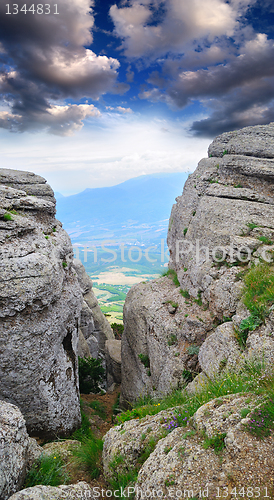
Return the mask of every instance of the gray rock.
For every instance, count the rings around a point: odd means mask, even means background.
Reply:
[[[78,350],[78,355],[80,358],[89,357],[91,356],[90,350],[86,340],[83,335],[81,329],[79,329],[79,333]]]
[[[111,339],[106,341],[105,347],[106,355],[107,382],[107,388],[111,387],[113,383],[121,384],[121,340],[113,340]]]
[[[47,200],[55,203],[54,193],[50,186],[46,182],[44,178],[31,172],[25,172],[17,170],[7,169],[1,169],[0,174],[0,185],[4,185],[15,189],[24,191],[26,195],[33,195]]]
[[[65,435],[71,433],[80,423],[77,352],[79,320],[83,299],[73,264],[73,251],[69,237],[54,216],[55,208],[53,193],[48,202],[48,194],[53,192],[45,180],[31,173],[6,170],[0,170],[0,182],[4,183],[0,192],[0,204],[16,208],[16,212],[12,212],[9,220],[0,220],[0,345],[1,359],[0,376],[1,380],[0,398],[18,406],[26,419],[27,428],[30,434],[48,436]],[[44,199],[28,196],[23,192],[26,185],[37,193],[42,188]]]
[[[100,308],[92,289],[92,280],[86,273],[83,265],[80,260],[74,259],[73,265],[78,277],[78,279],[83,296],[83,301],[80,324],[83,335],[87,342],[91,356],[97,359],[99,355],[104,356],[105,352],[105,343],[107,339],[114,339],[114,334],[110,325]]]
[[[132,287],[127,296],[124,307],[124,333],[122,337],[122,381],[120,402],[125,406],[139,397],[148,394],[157,398],[169,393],[172,388],[179,388],[184,385],[183,372],[187,370],[195,372],[200,371],[196,351],[189,353],[188,349],[193,345],[200,345],[212,328],[212,319],[208,311],[203,310],[195,301],[191,303],[180,294],[180,289],[175,286],[170,278],[165,277],[161,279],[139,284]],[[171,314],[169,308],[171,302],[177,304],[176,312]]]
[[[247,407],[251,410],[259,404],[251,394],[237,394],[216,399],[205,404],[195,413],[193,419],[197,432],[191,436],[186,428],[178,428],[174,430],[166,437],[158,441],[156,447],[144,464],[139,472],[134,491],[160,491],[168,498],[176,495],[185,498],[201,497],[200,491],[204,492],[204,498],[215,498],[217,490],[227,491],[222,488],[228,487],[232,484],[239,491],[243,484],[250,484],[250,471],[252,471],[252,484],[262,484],[271,490],[271,483],[266,483],[266,477],[271,478],[274,465],[274,460],[273,456],[274,446],[271,436],[259,442],[256,438],[245,431],[246,418],[242,418],[241,411]],[[226,433],[225,442],[225,447],[220,458],[211,447],[204,449],[204,431],[210,437],[214,437],[218,434]]]
[[[68,499],[76,500],[83,497],[86,498],[95,498],[93,495],[92,490],[87,482],[81,481],[76,484],[72,485],[63,485],[56,487],[48,486],[44,486],[40,485],[24,489],[15,494],[10,497],[10,500],[63,500]]]
[[[17,407],[0,400],[0,496],[1,500],[5,500],[21,488],[24,482],[28,460],[28,453],[30,444],[23,415]]]
[[[230,369],[236,368],[240,362],[242,353],[239,344],[236,339],[234,327],[232,321],[221,325],[216,328],[215,332],[210,335],[204,342],[199,351],[198,359],[202,369],[209,378],[213,378],[221,372],[225,368]]]
[[[262,125],[246,127],[240,130],[224,133],[216,138],[209,147],[208,154],[213,156],[222,157],[225,150],[230,154],[233,154],[251,156],[265,158],[274,158],[274,123],[270,123],[269,125]]]

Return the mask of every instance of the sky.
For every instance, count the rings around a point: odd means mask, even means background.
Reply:
[[[274,120],[274,0],[119,0],[52,0],[57,3],[34,4],[31,0],[17,0],[17,4],[2,0],[0,7],[0,121],[1,167],[28,170],[44,176],[55,190],[67,195],[79,192],[87,188],[115,185],[132,177],[159,172],[193,171],[201,158],[206,156],[208,146],[215,136],[227,131],[258,124],[266,124]]]

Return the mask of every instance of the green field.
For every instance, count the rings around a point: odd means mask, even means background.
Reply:
[[[126,296],[131,287],[137,283],[157,278],[166,268],[167,258],[165,255],[165,262],[161,262],[164,256],[160,252],[156,253],[148,252],[145,255],[145,250],[142,249],[142,254],[139,262],[134,262],[128,258],[126,251],[121,254],[116,247],[110,247],[107,252],[98,247],[95,252],[80,248],[76,255],[83,263],[88,274],[93,279],[93,290],[97,298],[102,311],[106,316],[110,323],[116,322],[123,323],[123,307]],[[137,260],[140,256],[140,251],[136,250],[132,248],[130,255],[133,260]],[[148,262],[147,255],[150,259],[156,262]]]

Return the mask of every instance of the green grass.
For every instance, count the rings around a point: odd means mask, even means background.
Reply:
[[[51,454],[53,455],[46,455],[42,454],[35,462],[29,471],[25,479],[24,488],[32,487],[33,486],[38,485],[57,486],[63,484],[67,484],[69,480],[69,477],[65,470],[65,464],[59,455]]]
[[[246,424],[245,428],[249,433],[258,438],[262,439],[270,435],[272,429],[274,431],[274,388],[272,388],[272,393],[270,397],[258,408],[257,408],[249,414],[249,420],[248,424]]]
[[[184,298],[189,299],[190,299],[190,295],[188,291],[186,290],[181,289],[180,292],[180,293]]]
[[[223,370],[220,375],[213,380],[209,380],[207,384],[203,385],[199,393],[190,395],[184,390],[176,390],[162,399],[150,397],[140,398],[135,404],[133,409],[124,412],[117,417],[117,421],[120,423],[136,418],[142,418],[148,415],[154,415],[159,413],[160,411],[169,409],[178,406],[184,411],[187,411],[190,417],[204,404],[213,399],[232,394],[249,392],[266,397],[272,387],[274,391],[274,377],[273,373],[265,372],[264,361],[252,360],[245,363],[238,371],[230,372]]]
[[[270,238],[264,236],[260,236],[259,238],[258,236],[258,240],[265,244],[266,245],[273,245],[273,241],[269,239]]]
[[[103,447],[103,441],[95,437],[90,430],[90,436],[82,439],[81,447],[77,449],[72,452],[76,463],[89,473],[91,479],[95,479],[100,475],[101,471],[101,458]]]
[[[253,318],[259,318],[262,322],[267,315],[270,307],[274,302],[274,274],[273,267],[266,263],[262,263],[257,266],[252,267],[245,275],[243,279],[244,283],[243,298],[243,302],[251,313]]]
[[[176,287],[179,287],[180,285],[177,275],[176,271],[172,269],[169,269],[163,273],[162,274],[161,276],[163,277],[166,276],[172,278],[172,280]]]
[[[216,454],[220,454],[224,449],[225,448],[225,444],[224,440],[226,436],[226,433],[217,433],[217,434],[211,437],[211,438],[206,435],[203,443],[203,447],[206,449],[210,448],[209,447],[213,448]]]

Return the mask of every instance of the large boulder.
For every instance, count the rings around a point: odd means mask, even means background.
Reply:
[[[43,449],[38,446],[36,442],[28,436],[23,415],[17,407],[4,401],[0,401],[0,496],[1,500],[5,500],[21,488],[24,482],[27,470],[41,453]]]
[[[225,498],[227,491],[245,491],[244,495],[255,493],[263,496],[267,490],[271,496],[273,486],[274,450],[273,435],[259,441],[245,430],[248,418],[242,416],[243,410],[251,410],[260,403],[251,395],[238,394],[213,400],[203,406],[194,414],[193,421],[196,432],[186,432],[185,428],[180,427],[174,430],[165,438],[159,441],[155,449],[150,455],[139,472],[137,482],[135,486],[136,498],[140,498],[138,492],[161,491],[164,497],[209,498],[214,498],[219,495]],[[204,440],[206,436],[210,438],[223,438],[225,447],[219,456],[213,448],[205,446]]]
[[[47,486],[40,485],[24,489],[15,494],[10,497],[10,500],[64,500],[66,499],[77,500],[80,498],[94,498],[91,487],[86,482],[82,481],[76,484],[68,485],[62,485],[57,487]]]
[[[184,376],[189,372],[196,373],[200,371],[198,360],[199,347],[213,328],[213,320],[208,311],[204,309],[195,302],[191,302],[180,294],[180,290],[167,276],[160,279],[133,286],[127,295],[124,307],[124,332],[122,338],[122,381],[120,402],[125,406],[139,397],[149,394],[159,398],[170,392],[171,388],[181,388],[184,384]]]
[[[252,263],[268,259],[274,247],[265,243],[274,240],[274,123],[264,126],[249,127],[234,132],[223,134],[215,139],[209,148],[209,157],[201,160],[195,172],[188,177],[182,195],[177,198],[171,212],[167,239],[170,253],[169,269],[175,273],[184,299],[171,281],[163,278],[149,283],[135,285],[127,295],[124,310],[125,329],[122,339],[122,403],[132,402],[142,395],[159,396],[180,385],[185,370],[196,373],[203,369],[204,373],[200,380],[225,366],[234,365],[241,361],[241,357],[254,355],[256,350],[261,353],[268,351],[268,359],[273,359],[272,337],[268,339],[269,333],[259,332],[259,338],[249,335],[246,352],[242,355],[237,340],[237,333],[241,320],[246,318],[250,313],[240,306],[243,287],[241,271]],[[191,353],[200,346],[199,364],[195,358],[186,362],[182,354],[189,350],[193,343]],[[215,327],[231,318],[234,323],[221,325],[214,333]],[[170,350],[168,338],[178,339]],[[145,367],[142,360],[151,366]],[[172,303],[178,304],[172,309]]]
[[[0,169],[0,338],[1,365],[0,370],[0,398],[18,406],[26,419],[28,432],[33,435],[61,436],[69,434],[80,425],[80,415],[77,352],[79,321],[83,298],[73,264],[73,250],[69,237],[55,217],[55,200],[51,189],[44,179],[31,173],[12,170]]]

